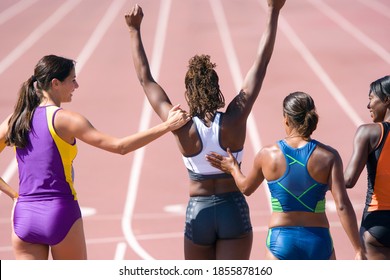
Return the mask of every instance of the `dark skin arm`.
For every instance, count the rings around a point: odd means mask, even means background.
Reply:
[[[225,139],[238,138],[241,138],[234,142],[239,142],[242,144],[238,145],[233,142],[228,141],[223,143],[224,147],[229,147],[233,150],[240,149],[245,140],[246,130],[246,121],[258,96],[264,80],[266,73],[274,48],[276,37],[279,14],[286,1],[284,0],[268,0],[268,15],[266,28],[263,34],[253,63],[245,77],[239,94],[231,101],[226,110],[224,121],[228,127],[234,126],[235,130],[227,133]]]
[[[356,215],[346,190],[343,175],[343,166],[342,161],[337,151],[329,148],[333,155],[331,167],[331,173],[329,177],[328,184],[329,187],[335,202],[337,213],[344,230],[346,233],[355,251],[355,260],[361,260],[366,259],[365,252],[360,240],[357,222]]]
[[[381,128],[379,124],[369,124],[361,125],[357,130],[354,139],[353,148],[353,152],[351,158],[347,167],[344,173],[345,183],[347,188],[353,188],[360,176],[367,162],[368,156],[375,148],[379,142],[381,135]]]
[[[143,88],[150,103],[155,111],[162,120],[166,120],[169,111],[172,107],[172,104],[168,96],[164,90],[154,79],[151,73],[147,56],[142,42],[141,33],[141,24],[144,15],[141,7],[136,4],[129,13],[124,16],[129,29],[131,40],[131,50],[135,69],[140,83]]]
[[[153,109],[163,122],[168,118],[169,111],[173,106],[168,96],[164,90],[154,79],[151,72],[147,56],[143,44],[141,34],[141,25],[144,15],[141,7],[137,4],[124,16],[129,29],[130,37],[130,45],[135,69],[140,83],[143,88],[147,98]],[[184,140],[183,142],[179,141],[179,138],[188,139],[190,133],[188,133],[193,121],[190,121],[180,129],[172,131],[176,138],[177,143],[182,154],[185,154],[185,149],[183,146]],[[193,143],[197,139],[189,139],[188,143]]]
[[[252,194],[260,185],[264,181],[264,176],[262,168],[264,154],[266,154],[265,150],[263,149],[256,155],[253,166],[247,176],[243,174],[236,160],[232,154],[229,148],[227,149],[228,157],[223,157],[223,156],[213,152],[206,156],[206,158],[212,166],[232,175],[238,188],[239,188],[241,192],[248,196]]]

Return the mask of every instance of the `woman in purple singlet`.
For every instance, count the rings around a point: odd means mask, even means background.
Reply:
[[[7,145],[15,147],[19,173],[19,193],[16,192],[0,178],[0,189],[16,201],[14,206],[12,243],[16,259],[48,259],[50,250],[53,259],[87,259],[87,252],[84,234],[83,222],[73,181],[73,161],[77,153],[76,139],[101,149],[123,155],[135,150],[147,144],[168,132],[179,128],[189,120],[188,115],[177,106],[170,110],[169,117],[166,121],[147,130],[124,138],[116,138],[103,133],[94,128],[84,116],[61,108],[62,103],[71,102],[73,93],[79,86],[76,80],[75,62],[69,59],[52,55],[42,57],[35,67],[34,73],[22,86],[19,92],[19,97],[14,112],[0,125],[0,153]]]

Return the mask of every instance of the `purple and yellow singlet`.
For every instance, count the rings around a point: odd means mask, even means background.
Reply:
[[[19,171],[19,197],[15,206],[13,219],[14,223],[14,230],[17,236],[25,242],[54,245],[62,241],[76,220],[80,218],[81,214],[77,199],[76,191],[73,186],[73,161],[77,153],[76,143],[70,144],[61,139],[57,134],[54,128],[54,122],[55,114],[60,108],[53,106],[37,107],[32,118],[31,129],[28,135],[28,145],[24,148],[16,148],[16,155]]]

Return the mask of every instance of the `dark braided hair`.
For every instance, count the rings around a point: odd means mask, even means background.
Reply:
[[[316,129],[319,117],[316,111],[314,101],[310,95],[306,93],[302,92],[294,92],[285,97],[283,104],[283,114],[288,117],[289,122],[297,131],[301,135],[306,138],[309,138],[312,133]]]
[[[220,108],[225,107],[225,101],[219,86],[219,79],[215,70],[216,64],[212,63],[209,55],[196,55],[189,60],[188,70],[185,77],[186,98],[190,111],[190,115],[199,117],[203,121],[207,113],[213,113]]]

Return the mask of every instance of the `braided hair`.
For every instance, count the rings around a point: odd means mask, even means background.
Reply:
[[[203,120],[204,120],[207,113],[213,113],[220,108],[225,107],[225,100],[219,86],[219,78],[215,70],[216,64],[211,62],[209,55],[196,55],[189,60],[188,70],[185,77],[185,84],[186,90],[185,94],[191,116],[196,116]]]

